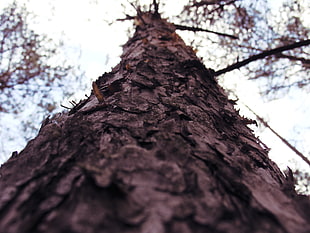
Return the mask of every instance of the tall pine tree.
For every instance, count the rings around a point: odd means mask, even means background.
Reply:
[[[59,233],[64,232],[137,232],[146,233],[183,232],[213,232],[309,232],[309,199],[295,193],[291,174],[284,175],[270,159],[263,145],[252,133],[247,124],[252,122],[239,116],[233,105],[214,79],[212,70],[205,67],[193,52],[175,32],[175,27],[161,18],[156,7],[154,12],[139,12],[135,19],[136,33],[125,45],[121,61],[110,73],[106,73],[93,83],[92,95],[78,104],[66,114],[60,114],[45,120],[37,137],[31,141],[19,155],[15,153],[0,169],[0,233],[35,232]]]

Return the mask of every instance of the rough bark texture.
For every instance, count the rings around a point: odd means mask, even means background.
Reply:
[[[137,30],[133,37],[125,44],[121,62],[112,71],[101,76],[94,84],[93,94],[69,112],[45,121],[37,137],[29,143],[19,155],[12,156],[0,169],[0,233],[41,232],[57,233],[62,232],[117,232],[140,233],[237,232],[309,232],[309,202],[306,197],[296,195],[289,177],[285,177],[277,167],[268,157],[267,153],[246,125],[247,121],[238,115],[233,106],[212,76],[212,70],[208,70],[175,32],[174,27],[156,15],[144,13],[137,18]]]

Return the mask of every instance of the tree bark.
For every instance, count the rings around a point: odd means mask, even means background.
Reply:
[[[175,32],[175,28],[156,14],[140,13],[136,20],[137,28],[133,37],[125,44],[121,62],[112,71],[101,76],[94,84],[91,96],[74,107],[69,113],[61,114],[45,121],[37,137],[31,141],[19,155],[14,154],[0,169],[0,233],[41,232],[55,233],[64,232],[126,232],[131,233],[198,232],[293,232],[309,232],[309,199],[295,193],[291,175],[284,176],[279,169],[268,157],[268,153],[246,125],[246,120],[240,116],[214,78],[211,70],[204,67],[191,48],[187,46]]]

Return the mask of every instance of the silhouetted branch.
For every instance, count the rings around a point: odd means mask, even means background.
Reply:
[[[233,39],[238,39],[238,37],[236,37],[236,36],[224,33],[217,32],[209,30],[196,27],[185,26],[183,25],[174,24],[174,27],[175,25],[176,29],[181,30],[186,30],[195,32],[199,31],[211,33],[222,36],[229,37]]]
[[[204,1],[196,2],[191,5],[191,7],[199,7],[203,6],[214,5],[219,4],[219,1],[217,0],[210,0],[208,1]],[[224,5],[227,5],[232,3],[236,1],[237,0],[233,0],[227,3],[222,4]]]
[[[280,53],[284,51],[291,50],[300,47],[305,46],[310,44],[310,39],[306,40],[304,40],[288,45],[269,50],[263,52],[252,56],[242,61],[238,62],[235,63],[223,69],[216,71],[214,75],[217,76],[218,76],[227,72],[231,71],[235,69],[239,69],[239,68],[248,64],[251,62],[261,59],[262,59],[268,56],[273,55]]]
[[[117,21],[124,21],[129,20],[133,20],[136,18],[133,16],[129,16],[131,15],[126,14],[126,18],[121,19],[117,19]]]
[[[292,61],[299,61],[305,66],[310,66],[310,60],[308,59],[304,59],[306,58],[299,57],[288,55],[281,53],[279,54],[274,55],[278,58],[284,58],[288,59]]]
[[[155,0],[153,0],[154,11],[154,15],[159,16],[159,0],[158,2]]]
[[[293,151],[302,159],[310,166],[310,162],[308,158],[301,153],[298,149],[291,144],[284,138],[280,135],[272,128],[271,127],[267,122],[250,108],[250,107],[243,103],[244,106],[255,115],[258,121],[259,121],[274,134],[286,145]]]

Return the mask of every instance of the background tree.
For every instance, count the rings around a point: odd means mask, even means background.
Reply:
[[[28,11],[25,6],[14,1],[1,11],[0,20],[0,116],[2,119],[1,133],[2,137],[10,137],[10,130],[8,125],[4,121],[5,115],[14,114],[16,118],[25,111],[28,111],[28,116],[23,118],[21,123],[24,129],[19,132],[27,141],[34,136],[38,129],[39,125],[35,119],[41,120],[48,114],[52,114],[59,110],[59,102],[64,96],[68,96],[73,93],[74,87],[68,89],[65,83],[74,82],[77,86],[82,82],[77,79],[78,73],[78,68],[71,65],[65,59],[62,52],[63,47],[63,42],[49,39],[46,35],[36,33],[29,25],[29,21],[33,21],[35,16]],[[35,109],[35,117],[33,114],[29,109]],[[76,71],[76,76],[72,73]],[[80,74],[80,80],[83,75]]]

